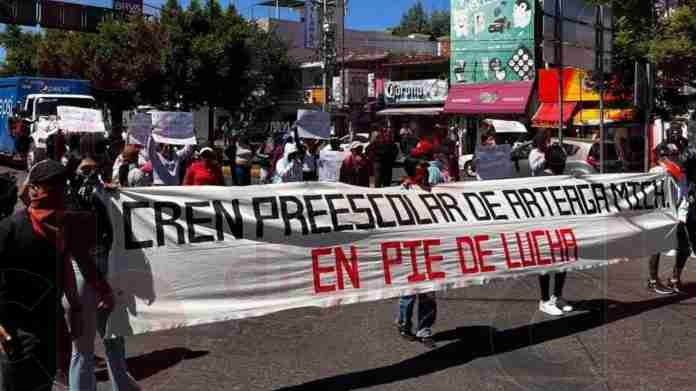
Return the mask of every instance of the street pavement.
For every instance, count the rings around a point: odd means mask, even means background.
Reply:
[[[646,290],[647,260],[641,259],[615,265],[608,268],[569,273],[564,297],[577,302],[578,311],[560,318],[551,318],[537,311],[539,290],[536,278],[527,278],[438,293],[438,320],[435,326],[437,349],[429,349],[419,343],[405,341],[398,336],[394,323],[396,299],[325,309],[310,308],[287,311],[257,318],[213,324],[132,337],[127,340],[129,363],[133,374],[145,390],[312,390],[345,391],[351,390],[438,391],[484,390],[525,391],[696,391],[696,260],[691,260],[684,277],[687,295],[658,297]],[[109,390],[108,376],[105,370],[98,372],[99,390]],[[674,260],[666,256],[662,263],[661,275],[668,276]]]

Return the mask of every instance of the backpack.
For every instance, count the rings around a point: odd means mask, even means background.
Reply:
[[[552,171],[554,175],[562,175],[565,168],[567,156],[566,152],[562,145],[558,143],[554,143],[549,146],[546,152],[546,166]]]
[[[16,184],[16,178],[9,174],[5,173],[0,175],[0,219],[8,216],[12,214],[18,199],[18,192]]]

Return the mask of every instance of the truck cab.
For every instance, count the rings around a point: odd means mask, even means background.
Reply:
[[[78,80],[32,77],[10,77],[0,79],[0,159],[19,166],[30,165],[34,161],[42,159],[45,154],[46,142],[48,136],[57,131],[57,106],[69,106],[94,109],[98,107],[95,98],[91,96],[91,89],[90,82],[85,80]]]

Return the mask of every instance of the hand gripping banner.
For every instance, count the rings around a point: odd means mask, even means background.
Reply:
[[[306,183],[242,187],[159,187],[128,189],[111,195],[109,202],[115,238],[109,264],[109,278],[118,297],[117,309],[110,319],[109,335],[128,335],[268,314],[277,311],[310,306],[333,306],[391,298],[403,295],[485,284],[489,282],[553,272],[591,268],[645,256],[675,247],[676,229],[673,182],[662,174],[624,174],[583,177],[545,177],[447,184],[428,192],[396,188],[368,189],[333,183]]]

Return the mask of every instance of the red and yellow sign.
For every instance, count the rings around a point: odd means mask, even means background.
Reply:
[[[598,126],[600,121],[600,109],[583,109],[576,114],[573,120],[574,125],[579,126]],[[634,110],[628,109],[604,109],[604,123],[625,122],[636,120],[636,114]]]
[[[588,71],[576,68],[563,68],[563,100],[566,102],[597,102],[601,99],[598,92],[594,87],[590,73]],[[559,74],[558,69],[543,69],[539,71],[539,101],[546,103],[555,103],[559,102]],[[603,98],[607,101],[616,100],[617,96],[606,90]]]

